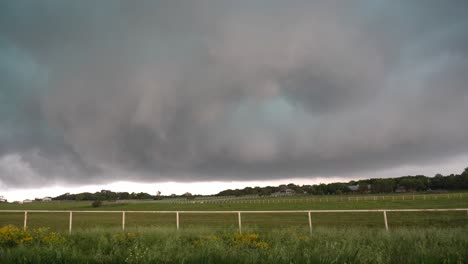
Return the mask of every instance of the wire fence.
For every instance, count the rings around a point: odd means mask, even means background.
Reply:
[[[468,197],[468,193],[430,193],[428,194],[405,194],[383,195],[346,195],[342,196],[330,195],[322,195],[317,197],[313,197],[304,195],[293,195],[271,196],[258,196],[252,195],[235,197],[237,196],[219,197],[198,197],[190,199],[182,198],[164,198],[160,200],[147,201],[149,202],[160,203],[183,204],[223,204],[227,203],[246,204],[262,204],[285,203],[311,203],[334,202],[348,202],[371,201],[392,201],[431,200],[454,199],[462,199]],[[129,200],[120,200],[124,203],[129,202]]]

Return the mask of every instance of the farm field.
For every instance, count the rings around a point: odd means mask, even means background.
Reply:
[[[20,204],[0,204],[0,210],[73,210],[73,230],[85,229],[97,227],[121,229],[122,225],[122,211],[253,211],[276,210],[345,210],[368,209],[397,209],[468,208],[468,195],[464,193],[453,193],[449,194],[376,196],[372,195],[356,196],[305,196],[272,198],[244,199],[216,202],[199,199],[186,202],[173,203],[166,201],[144,201],[138,202],[132,201],[106,202],[99,208],[92,207],[90,202],[59,202]],[[389,229],[402,228],[434,227],[445,228],[468,228],[468,213],[464,211],[448,212],[387,212]],[[385,227],[382,212],[338,213],[329,212],[325,213],[318,213],[312,212],[311,216],[314,228],[357,228],[361,227],[381,229]],[[242,227],[247,228],[255,228],[265,231],[278,228],[295,228],[308,232],[309,226],[307,213],[272,213],[268,214],[248,213],[242,213]],[[237,213],[229,212],[213,214],[202,214],[180,213],[180,229],[185,230],[202,227],[208,227],[214,229],[227,229],[237,227],[238,223]],[[174,212],[166,213],[137,213],[127,212],[125,216],[125,228],[150,227],[176,229],[176,216]],[[69,227],[69,212],[50,213],[36,212],[28,212],[27,226],[31,228],[48,227],[57,231],[67,231]],[[11,224],[18,226],[23,226],[24,216],[23,212],[12,213],[0,212],[0,226]],[[79,212],[80,211],[118,211],[106,213]]]

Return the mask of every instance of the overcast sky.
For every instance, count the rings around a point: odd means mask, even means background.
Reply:
[[[466,0],[401,0],[383,1],[369,0],[339,1],[283,0],[91,1],[21,1],[0,1],[0,194],[48,188],[82,188],[86,186],[111,186],[119,182],[133,183],[137,192],[145,186],[173,182],[188,186],[214,185],[210,192],[235,182],[275,183],[292,179],[303,183],[341,179],[400,176],[409,174],[460,173],[468,164],[468,4]]]

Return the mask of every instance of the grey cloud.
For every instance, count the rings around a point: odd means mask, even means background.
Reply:
[[[7,160],[14,161],[31,169],[32,184],[56,182],[72,184],[131,179],[141,181],[178,180],[185,181],[327,176],[390,168],[403,164],[421,164],[465,153],[468,146],[467,128],[468,96],[466,28],[468,21],[460,10],[467,7],[463,1],[391,1],[360,1],[353,5],[346,1],[241,1],[195,1],[89,2],[25,1],[1,3],[0,17],[0,53],[11,58],[0,67],[1,81],[10,85],[0,91],[0,98],[11,103],[3,105],[1,117],[10,121],[0,121],[0,153],[4,158],[0,165],[0,175],[6,175]],[[9,176],[0,176],[4,185],[15,186],[21,184]],[[22,137],[13,131],[29,130],[29,137]],[[28,71],[34,65],[34,74]]]

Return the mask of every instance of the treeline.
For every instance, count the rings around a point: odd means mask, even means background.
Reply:
[[[56,200],[81,201],[101,201],[124,200],[130,200],[134,199],[135,200],[154,199],[156,197],[147,193],[141,192],[137,193],[133,192],[132,193],[124,192],[114,192],[107,190],[102,190],[99,192],[91,193],[87,192],[76,194],[65,193],[65,194],[52,198],[52,200]]]
[[[383,179],[379,178],[361,180],[344,183],[340,182],[325,184],[299,186],[292,183],[287,185],[260,187],[247,187],[243,189],[227,190],[222,191],[214,196],[240,196],[251,195],[264,196],[290,194],[305,194],[314,195],[364,193],[381,193],[404,192],[412,192],[446,190],[468,190],[468,167],[460,174],[453,174],[445,176],[438,174],[433,177],[428,177],[423,175],[409,176],[405,176],[397,178],[387,178]],[[178,196],[174,195],[168,196],[151,195],[143,192],[136,193],[122,192],[114,192],[107,190],[93,193],[88,192],[76,194],[66,193],[51,199],[56,200],[83,201],[101,201],[124,200],[137,200],[160,199],[179,197],[183,197],[187,199],[194,199],[197,195],[193,196],[188,193]]]
[[[287,185],[260,187],[247,187],[243,189],[225,190],[215,196],[234,196],[255,195],[264,196],[296,193],[294,194],[310,194],[314,195],[337,194],[362,193],[381,193],[404,192],[414,192],[436,190],[468,190],[468,167],[460,174],[453,174],[445,176],[438,174],[433,177],[428,177],[423,175],[409,176],[405,176],[397,178],[387,178],[383,179],[379,178],[370,179],[355,181],[344,183],[339,182],[335,183],[312,185],[304,185],[300,186],[292,183]]]

